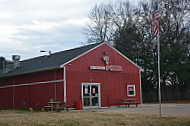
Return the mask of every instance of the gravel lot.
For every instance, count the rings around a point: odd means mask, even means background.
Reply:
[[[132,106],[125,108],[127,107],[123,106],[119,108],[115,107],[115,108],[96,109],[92,110],[94,111],[98,111],[113,112],[122,112],[126,113],[143,114],[154,115],[158,115],[159,117],[159,104],[142,104],[144,105],[139,105],[136,109],[136,106],[130,105]],[[165,116],[170,116],[185,117],[189,117],[190,119],[190,104],[162,104],[161,107],[162,109],[161,110],[163,118]]]

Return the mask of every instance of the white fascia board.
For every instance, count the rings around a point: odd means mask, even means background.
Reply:
[[[18,84],[14,85],[16,84],[13,85],[9,84],[5,86],[0,86],[0,90],[2,88],[6,88],[15,87],[26,86],[37,85],[42,84],[53,83],[54,84],[56,82],[64,82],[64,80],[52,80],[50,81],[37,82],[27,83],[22,84]]]
[[[126,59],[134,65],[140,69],[140,71],[144,72],[142,71],[145,71],[139,66],[131,60],[124,55],[112,46],[107,43],[104,44],[106,44],[110,47],[117,52]]]
[[[140,84],[140,92],[141,96],[140,94],[141,100],[141,104],[143,104],[142,89],[142,85],[141,78],[141,71],[139,71]]]
[[[61,65],[60,64],[60,68],[64,68],[65,65],[81,57],[86,54],[99,47],[103,45],[104,44],[106,43],[104,42],[91,49],[87,51],[76,57],[65,63]]]

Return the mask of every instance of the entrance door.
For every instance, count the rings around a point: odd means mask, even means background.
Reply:
[[[84,83],[86,84],[82,84],[82,91],[83,107],[86,108],[99,108],[100,106],[100,84],[98,83],[99,84],[95,83],[86,83],[88,84]]]

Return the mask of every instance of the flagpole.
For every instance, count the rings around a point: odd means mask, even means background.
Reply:
[[[158,78],[159,90],[158,88],[159,96],[159,111],[160,119],[162,117],[161,114],[161,92],[160,79],[160,45],[159,32],[158,35],[157,43],[158,47]]]
[[[160,118],[163,116],[161,115],[161,86],[160,86],[160,36],[158,31],[158,37],[157,37],[157,47],[158,47],[158,85],[159,85],[159,88],[158,88],[158,95],[159,95],[158,97],[159,97],[159,116],[160,116]],[[159,0],[157,0],[157,3],[159,5]],[[158,6],[158,12],[159,12],[159,6]],[[159,26],[158,26],[159,27]],[[158,28],[159,29],[159,28]]]

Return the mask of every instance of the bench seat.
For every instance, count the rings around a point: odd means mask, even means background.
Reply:
[[[140,102],[134,102],[136,101],[132,102],[117,102],[116,105],[117,103],[119,108],[121,104],[122,105],[126,105],[126,108],[127,106],[130,107],[130,105],[136,105],[137,108],[139,103]]]
[[[65,108],[68,112],[69,111],[68,107],[69,108],[72,106],[64,105],[64,106],[60,106],[55,109],[60,110],[65,110]]]
[[[65,105],[63,106],[56,107],[54,106],[45,106],[43,107],[45,111],[46,110],[57,110],[55,111],[60,112],[60,110],[65,110],[65,108],[68,112],[69,111],[68,107],[69,108],[72,106]]]

